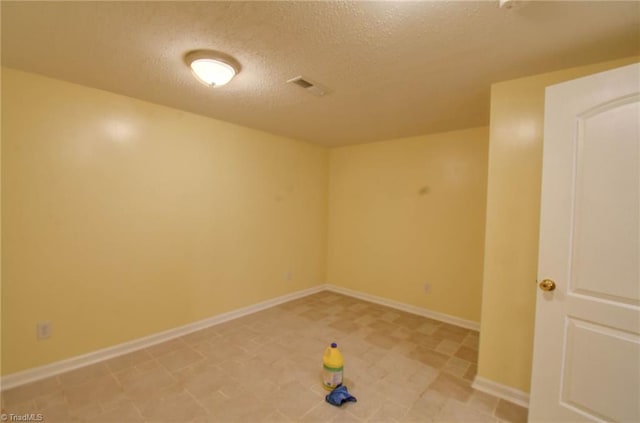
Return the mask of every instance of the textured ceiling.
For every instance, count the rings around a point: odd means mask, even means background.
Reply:
[[[512,78],[639,54],[640,50],[640,2],[526,2],[511,9],[500,9],[497,0],[469,2],[444,1],[398,2],[2,2],[2,65],[7,66],[130,96],[286,136],[330,146],[379,140],[478,126],[488,124],[490,84]],[[215,89],[205,87],[195,80],[181,58],[192,49],[215,49],[233,55],[242,65],[242,71],[229,85]],[[301,74],[329,88],[330,94],[318,98],[285,81]]]

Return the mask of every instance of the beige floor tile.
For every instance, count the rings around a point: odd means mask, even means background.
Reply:
[[[430,386],[435,380],[439,376],[439,371],[436,369],[426,365],[421,365],[420,369],[406,379],[404,383],[414,387],[416,390],[420,390],[424,391],[426,387]]]
[[[325,318],[330,316],[331,315],[325,312],[314,310],[309,310],[300,314],[300,316],[304,317],[312,321],[317,321]]]
[[[435,381],[431,385],[429,388],[438,392],[448,397],[464,403],[471,397],[473,390],[469,385],[469,383],[457,377],[449,375],[445,373],[441,373]]]
[[[217,416],[228,406],[230,398],[226,396],[219,391],[215,391],[208,394],[195,399],[208,413],[211,418],[215,421],[214,417]]]
[[[18,403],[19,402],[7,403],[2,405],[2,412],[5,413],[21,414],[34,412],[34,410],[37,410],[36,404],[34,400],[27,399],[23,401]]]
[[[297,382],[292,382],[281,387],[271,398],[273,403],[280,412],[292,420],[297,421],[304,415],[317,405],[324,401],[304,386]]]
[[[464,346],[461,346],[457,351],[454,356],[457,357],[467,361],[471,363],[477,363],[477,358],[478,354],[477,350]]]
[[[342,414],[341,415],[337,420],[336,418],[336,422],[343,423],[354,423],[363,422],[363,421],[352,414],[350,409],[345,409],[346,413]]]
[[[202,343],[192,346],[194,350],[210,361],[215,362],[221,362],[231,358],[240,359],[250,357],[247,353],[238,346],[224,339],[215,343]]]
[[[479,337],[477,333],[475,332],[471,332],[473,333],[468,334],[466,338],[463,340],[462,345],[466,346],[473,349],[477,351],[479,346]]]
[[[52,407],[66,404],[66,400],[64,394],[61,390],[54,390],[47,394],[34,397],[35,408],[39,410]]]
[[[290,352],[290,350],[284,346],[276,342],[270,342],[260,348],[259,352],[256,357],[259,360],[265,364],[271,364],[277,360],[287,356]]]
[[[418,347],[410,353],[410,357],[424,364],[432,367],[437,369],[441,369],[449,360],[450,356],[422,347]]]
[[[495,416],[499,419],[507,422],[514,423],[523,423],[527,421],[527,417],[528,413],[527,409],[523,407],[504,400],[500,399],[495,410]]]
[[[497,421],[495,417],[490,414],[485,413],[479,410],[467,406],[453,399],[448,399],[440,413],[435,417],[435,421],[443,422],[458,423],[476,422],[481,423],[496,423]]]
[[[143,403],[151,399],[156,395],[168,389],[177,385],[177,381],[167,370],[162,367],[158,367],[144,372],[134,372],[126,374],[118,375],[117,378],[126,396],[130,399],[137,403]]]
[[[368,327],[377,331],[377,333],[391,333],[399,327],[389,320],[377,319],[375,321],[367,325]]]
[[[253,421],[259,421],[263,423],[288,423],[292,422],[291,420],[281,413],[276,410],[271,413],[272,414],[267,415],[262,419],[257,419]]]
[[[391,335],[399,340],[399,342],[404,341],[408,341],[415,332],[415,330],[413,329],[409,329],[405,327],[399,326],[390,333]]]
[[[144,419],[137,408],[130,402],[123,403],[120,403],[118,407],[106,411],[92,418],[90,421],[98,423],[123,423],[144,422]]]
[[[368,362],[372,365],[377,364],[382,358],[388,354],[387,350],[374,346],[370,347],[365,353],[360,356],[360,358]]]
[[[433,320],[427,319],[424,320],[426,321],[422,323],[416,330],[416,332],[424,335],[433,336],[435,332],[439,329],[441,324],[440,323]]]
[[[214,409],[210,414],[211,416],[210,421],[219,422],[227,422],[248,423],[268,421],[272,421],[277,418],[281,418],[281,421],[289,421],[286,416],[283,417],[274,406],[251,395],[228,399],[222,406]]]
[[[153,359],[153,357],[145,350],[141,350],[123,355],[110,359],[105,362],[111,372],[115,372],[144,363]]]
[[[416,360],[407,357],[399,356],[392,354],[388,354],[377,364],[383,367],[388,367],[389,372],[400,376],[405,379],[421,371],[425,368],[425,365]]]
[[[373,423],[392,423],[401,422],[405,417],[409,409],[389,401],[385,401],[377,411],[370,417],[365,421]]]
[[[69,386],[64,386],[63,390],[66,400],[71,408],[80,408],[92,404],[99,404],[103,402],[110,401],[123,393],[122,388],[111,374],[95,377],[81,384],[76,384]]]
[[[193,395],[196,399],[205,398],[224,387],[228,383],[228,379],[220,369],[213,367],[203,369],[199,372],[191,374],[183,379],[178,376],[179,380],[181,380],[180,386],[182,386]]]
[[[388,350],[398,343],[401,339],[395,337],[389,334],[382,332],[374,332],[365,337],[364,340],[372,344],[373,345],[383,349]]]
[[[302,423],[319,423],[340,421],[340,417],[343,417],[347,413],[346,408],[336,407],[324,402],[319,402],[318,404],[302,416],[298,421]]]
[[[446,325],[448,326],[443,326],[437,329],[433,334],[435,336],[441,338],[450,340],[454,342],[461,343],[467,335],[469,331],[465,329],[461,330],[451,325]]]
[[[473,381],[477,372],[477,366],[476,364],[472,364],[467,370],[463,378],[464,379],[470,382],[474,382]]]
[[[489,414],[493,414],[496,408],[499,399],[491,395],[479,391],[475,391],[468,403],[469,406]]]
[[[42,414],[44,422],[49,423],[68,423],[73,421],[77,421],[77,419],[71,415],[68,407],[63,404],[58,404],[42,409],[36,411],[37,413]],[[32,410],[25,412],[33,412]]]
[[[403,421],[418,421],[422,418],[429,419],[433,419],[442,409],[447,401],[448,397],[440,393],[440,392],[428,389],[411,405],[403,419]]]
[[[418,347],[417,344],[407,339],[403,339],[398,342],[393,346],[389,352],[404,357],[410,358],[412,353]],[[408,335],[411,336],[413,335]]]
[[[110,374],[110,371],[108,367],[105,363],[100,363],[91,365],[58,375],[58,379],[61,385],[68,386],[82,384],[87,382],[97,377],[105,376]]]
[[[16,405],[28,401],[33,400],[41,396],[57,393],[61,393],[61,388],[57,377],[52,377],[31,383],[8,390],[2,392],[2,406],[4,407]]]
[[[451,357],[447,363],[446,363],[442,369],[442,371],[453,375],[459,378],[464,378],[464,376],[471,365],[471,363],[465,360],[455,357]]]
[[[204,360],[204,356],[200,353],[188,347],[184,347],[164,354],[157,358],[157,361],[161,363],[165,368],[171,372],[174,372]]]
[[[347,334],[359,329],[360,325],[351,320],[340,319],[330,324],[329,323],[329,327],[333,328],[343,333],[343,334]]]
[[[244,385],[245,389],[251,394],[259,398],[267,398],[273,395],[277,391],[279,390],[279,386],[276,380],[271,380],[267,378],[260,378]]]
[[[460,348],[461,344],[457,342],[452,341],[448,339],[444,339],[436,346],[435,351],[442,353],[446,355],[453,355]]]
[[[416,331],[412,334],[411,334],[407,340],[413,343],[417,347],[434,350],[441,342],[444,338],[437,336],[433,335],[429,335]]]
[[[178,392],[166,392],[151,399],[142,406],[138,407],[143,418],[148,421],[159,422],[180,422],[191,421],[198,417],[206,417],[210,414],[185,391]]]
[[[367,326],[376,321],[376,317],[364,314],[362,314],[355,318],[354,322],[358,324],[363,326]]]
[[[425,388],[416,389],[413,387],[406,384],[396,383],[389,383],[383,379],[377,382],[374,386],[375,391],[381,395],[385,399],[406,407],[410,407],[421,395]]]
[[[99,416],[103,414],[105,410],[104,410],[99,401],[95,401],[84,404],[83,403],[72,405],[66,408],[72,420],[83,421],[91,421],[95,419]],[[56,408],[55,406],[50,408]]]
[[[380,317],[381,320],[390,322],[394,322],[404,314],[402,312],[387,308],[385,312]]]
[[[407,313],[403,313],[402,315],[393,321],[393,323],[405,328],[414,330],[421,326],[423,322],[421,317],[413,315]]]
[[[94,365],[2,393],[2,404],[15,410],[46,413],[47,421],[155,422],[174,421],[189,423],[229,422],[381,422],[504,421],[512,423],[526,420],[526,409],[473,390],[470,385],[476,372],[478,333],[473,331],[330,292],[322,292],[138,351]],[[322,353],[331,342],[337,342],[345,358],[345,384],[358,401],[337,408],[326,403],[321,381]]]
[[[132,370],[140,372],[145,372],[162,367],[158,361],[154,359],[155,360],[152,360],[136,364],[133,368],[134,369],[129,368],[123,369],[122,373],[125,373]],[[116,376],[121,373],[120,372],[113,372]]]

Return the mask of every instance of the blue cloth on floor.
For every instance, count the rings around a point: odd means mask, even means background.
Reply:
[[[325,398],[327,402],[335,406],[341,406],[345,402],[357,402],[357,399],[350,394],[345,386],[340,385],[329,393]]]

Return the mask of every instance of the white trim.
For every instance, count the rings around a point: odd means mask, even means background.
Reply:
[[[364,300],[422,316],[465,328],[479,331],[481,325],[477,322],[468,320],[442,313],[411,305],[362,292],[330,284],[325,284],[325,289],[334,292],[339,293]]]
[[[529,394],[525,392],[493,381],[476,375],[472,384],[472,388],[506,400],[524,407],[528,408],[529,404]]]
[[[357,298],[462,327],[474,330],[479,330],[479,323],[460,318],[358,291],[329,284],[324,284],[281,296],[214,316],[182,326],[133,340],[110,347],[60,361],[0,377],[0,389],[5,390],[70,371],[106,360],[189,334],[196,331],[263,310],[280,304],[326,290]],[[508,397],[504,397],[510,401],[523,404]]]
[[[0,389],[5,390],[76,369],[138,350],[182,336],[212,326],[257,312],[283,303],[310,295],[325,290],[325,285],[319,285],[311,288],[287,294],[268,300],[220,314],[182,326],[133,340],[110,347],[60,361],[0,377]]]

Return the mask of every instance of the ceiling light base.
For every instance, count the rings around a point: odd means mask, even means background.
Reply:
[[[241,68],[240,63],[231,56],[224,53],[212,50],[195,50],[188,53],[184,56],[184,61],[191,69],[197,80],[205,85],[215,87],[221,86],[226,84],[236,75],[240,72]]]

